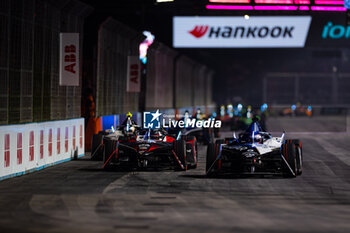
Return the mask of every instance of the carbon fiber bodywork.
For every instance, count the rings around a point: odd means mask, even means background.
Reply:
[[[136,140],[133,138],[117,137],[113,135],[109,135],[104,137],[103,141],[104,147],[103,155],[104,167],[128,167],[138,169],[177,169],[186,170],[188,166],[195,167],[197,163],[197,152],[195,148],[194,141],[177,140],[173,139],[169,141],[152,140]]]
[[[271,174],[282,173],[282,166],[283,162],[281,158],[282,153],[279,148],[275,149],[268,153],[264,154],[260,154],[258,150],[250,145],[235,145],[235,143],[230,143],[232,144],[222,145],[222,147],[218,167],[218,171],[222,172],[246,174],[258,174],[256,173]]]

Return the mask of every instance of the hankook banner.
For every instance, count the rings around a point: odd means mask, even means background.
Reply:
[[[59,85],[61,86],[79,86],[79,33],[60,33],[60,62]]]
[[[173,18],[173,46],[176,48],[265,48],[273,48],[304,47],[311,21],[311,16],[252,16],[248,19],[241,17],[185,17],[177,16]]]

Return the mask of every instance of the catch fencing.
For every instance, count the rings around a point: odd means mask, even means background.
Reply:
[[[0,0],[0,124],[20,123],[73,118],[80,117],[81,87],[65,87],[59,86],[59,32],[79,32],[82,45],[84,18],[91,12],[92,8],[76,0],[57,1],[53,0]]]
[[[138,48],[144,37],[140,34],[128,27],[111,18],[109,18],[101,24],[98,34],[98,59],[97,70],[96,111],[96,116],[104,116],[123,113],[131,111],[138,111],[139,93],[126,93],[127,69],[127,60],[128,56],[138,56]]]
[[[335,72],[333,73],[269,73],[264,77],[263,84],[263,101],[269,104],[277,105],[290,104],[298,102],[307,105],[321,105],[325,106],[329,105],[336,106],[344,106],[350,104],[350,92],[348,91],[350,87],[350,73],[339,73]]]

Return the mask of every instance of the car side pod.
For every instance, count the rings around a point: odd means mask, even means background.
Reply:
[[[283,174],[284,176],[289,177],[296,177],[296,176],[301,174],[302,170],[302,156],[301,152],[300,141],[296,139],[288,139],[287,141],[286,139],[282,145],[281,154],[281,158],[283,162],[282,168]]]

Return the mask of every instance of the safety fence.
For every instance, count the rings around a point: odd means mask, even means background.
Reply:
[[[157,41],[156,41],[148,48],[147,64],[143,65],[143,71],[141,79],[146,79],[145,86],[141,85],[141,91],[145,99],[143,99],[144,103],[139,103],[140,97],[140,93],[126,91],[127,73],[127,60],[128,56],[137,56],[139,53],[139,44],[144,40],[144,36],[140,33],[119,22],[112,18],[108,18],[99,27],[98,34],[97,57],[97,72],[96,77],[91,77],[91,83],[96,83],[96,87],[90,86],[96,90],[96,116],[105,116],[123,114],[129,111],[136,112],[142,109],[151,110],[156,108],[165,109],[183,108],[189,106],[208,106],[213,104],[212,99],[212,87],[213,71],[206,66],[193,60],[188,57]]]
[[[212,87],[213,71],[206,66],[193,60],[186,56],[180,54],[174,50],[159,42],[154,42],[149,51],[147,69],[146,109],[163,108],[185,108],[188,106],[193,106],[212,105]]]
[[[350,104],[350,92],[348,91],[350,87],[350,73],[340,73],[334,72],[332,73],[267,73],[263,80],[263,101],[271,105],[277,105],[290,104],[299,102],[306,105],[318,105],[323,106],[330,105],[337,106]]]
[[[126,92],[127,72],[127,59],[129,55],[138,56],[138,51],[139,45],[144,38],[141,34],[111,18],[107,18],[101,25],[98,32],[97,78],[96,82],[97,86],[96,95],[96,112],[98,116],[110,115],[127,111],[138,111],[138,105],[139,97],[138,93],[132,93]]]
[[[77,0],[67,0],[63,1],[51,0],[0,0],[0,124],[8,124],[68,119],[80,117],[81,93],[81,86],[73,87],[59,86],[59,32],[75,32],[80,33],[80,46],[83,42],[83,32],[84,18],[93,10],[89,6]]]
[[[82,156],[84,153],[85,135],[84,130],[84,119],[79,118],[68,120],[12,125],[0,126],[0,180],[24,174],[35,171]]]

